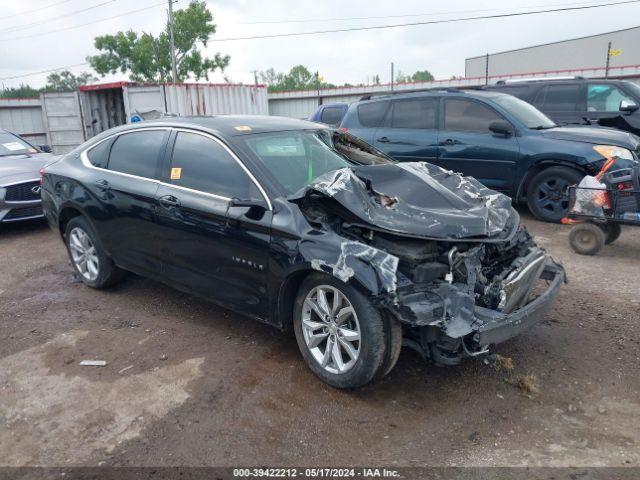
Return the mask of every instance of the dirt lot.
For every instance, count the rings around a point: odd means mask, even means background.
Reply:
[[[111,291],[95,291],[74,282],[62,242],[41,222],[0,229],[0,465],[146,465],[215,466],[260,465],[441,465],[640,466],[640,287],[640,230],[626,229],[617,243],[605,249],[597,258],[580,257],[569,251],[566,227],[535,222],[525,214],[525,221],[541,243],[566,266],[570,279],[547,321],[530,332],[499,347],[498,353],[512,360],[499,368],[476,359],[453,369],[426,365],[414,352],[404,350],[394,371],[382,382],[354,392],[336,391],[318,381],[304,364],[292,337],[151,281],[133,276]],[[79,367],[81,359],[105,359],[107,367]]]

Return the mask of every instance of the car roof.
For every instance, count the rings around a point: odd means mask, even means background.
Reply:
[[[618,79],[601,79],[578,77],[580,78],[549,78],[547,79],[543,78],[524,80],[520,80],[509,82],[501,81],[481,87],[488,89],[495,88],[516,87],[524,85],[527,86],[537,85],[556,84],[579,83],[583,83],[596,81],[598,83],[619,83],[624,80]]]
[[[323,128],[316,123],[292,118],[261,115],[216,115],[214,116],[193,116],[167,117],[156,120],[140,122],[128,126],[132,128],[152,126],[181,126],[200,127],[217,132],[223,136],[235,136],[280,131],[303,130]]]
[[[397,99],[403,99],[441,96],[462,97],[466,96],[473,97],[495,98],[499,96],[508,96],[505,93],[484,91],[476,89],[461,90],[455,89],[443,89],[441,90],[432,90],[419,92],[401,93],[377,96],[355,103],[362,103],[380,101],[385,101]]]

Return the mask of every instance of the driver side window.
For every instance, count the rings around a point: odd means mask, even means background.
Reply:
[[[177,135],[172,155],[170,179],[171,184],[227,198],[252,199],[257,199],[261,198],[256,186],[244,170],[222,145],[212,139],[202,135],[180,131]]]
[[[621,101],[627,101],[633,103],[633,99],[624,94],[620,89],[613,85],[591,84],[588,86],[587,101],[587,110],[590,112],[618,112],[619,110]]]

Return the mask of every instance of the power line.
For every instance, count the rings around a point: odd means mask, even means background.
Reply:
[[[24,11],[0,17],[0,20],[3,20],[26,14],[29,14],[43,10],[72,1],[73,0],[63,0],[58,2],[57,2],[41,7],[34,9]]]
[[[104,18],[89,22],[77,25],[44,32],[39,33],[7,38],[0,38],[1,41],[17,40],[37,37],[51,34],[75,29],[94,24],[110,20],[132,14],[151,9],[160,6],[164,6],[166,2],[161,2],[145,7],[139,9],[133,10],[109,17]]]
[[[522,12],[500,14],[439,20],[384,25],[356,27],[336,29],[301,32],[296,32],[277,34],[236,37],[217,39],[210,39],[209,42],[216,42],[259,39],[314,35],[319,34],[335,33],[357,31],[385,29],[402,27],[452,23],[478,20],[525,16],[547,13],[573,11],[584,10],[603,7],[635,3],[640,2],[640,0],[626,0],[628,1],[606,3],[591,5],[586,5],[575,7],[570,7]]]
[[[13,76],[8,77],[0,78],[0,81],[16,79],[48,73],[63,70],[80,66],[88,65],[88,62],[84,62],[76,64],[60,67],[55,68],[36,72],[31,72],[31,73]]]
[[[118,0],[110,0],[85,8],[64,14],[54,17],[50,17],[44,20],[39,21],[21,25],[10,27],[0,30],[0,33],[5,32],[10,32],[28,29],[34,26],[49,23],[56,20],[71,16],[91,10],[108,4],[113,3]]]
[[[350,21],[395,18],[418,17],[472,13],[511,10],[515,10],[525,8],[539,8],[544,7],[567,6],[579,4],[593,3],[599,0],[592,0],[588,2],[581,1],[579,2],[544,4],[530,5],[524,6],[483,9],[464,10],[441,12],[415,13],[405,14],[353,17],[339,17],[316,19],[297,19],[275,20],[261,20],[241,22],[234,22],[234,24],[241,25],[275,24],[298,23],[314,23],[336,21]]]

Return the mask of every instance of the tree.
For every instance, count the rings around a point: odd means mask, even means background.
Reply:
[[[411,76],[411,80],[414,82],[427,82],[432,81],[434,80],[434,76],[427,70],[420,70],[422,71],[417,71]]]
[[[34,88],[26,84],[21,84],[17,87],[13,87],[4,89],[0,92],[0,98],[31,98],[39,96],[40,90]]]
[[[262,82],[267,84],[269,92],[273,92],[291,90],[309,90],[319,88],[330,88],[336,85],[325,82],[323,78],[316,74],[311,72],[308,68],[302,65],[297,65],[292,67],[288,74],[277,72],[272,68],[259,73]]]
[[[96,37],[94,41],[95,48],[103,53],[87,57],[90,64],[100,76],[115,72],[129,73],[131,80],[146,82],[167,82],[172,80],[169,25],[167,21],[164,31],[157,36],[143,32],[139,34],[132,30]],[[175,11],[173,23],[178,81],[183,81],[192,76],[197,80],[204,78],[208,79],[210,73],[219,68],[222,72],[229,65],[230,57],[216,53],[213,58],[205,58],[199,50],[200,46],[206,47],[210,37],[216,32],[216,26],[213,22],[213,18],[204,1],[192,0],[187,8]]]
[[[265,71],[259,72],[259,75],[262,83],[263,83],[270,87],[280,84],[284,81],[285,74],[281,73],[276,73],[274,68],[270,68]]]
[[[394,81],[396,83],[406,83],[410,81],[410,76],[405,75],[402,71],[398,70],[396,77]]]
[[[63,70],[63,71],[51,73],[47,78],[47,83],[43,91],[61,92],[62,91],[75,91],[79,86],[98,81],[98,78],[89,72],[83,72],[76,76],[71,72],[67,70]]]
[[[406,75],[399,71],[396,76],[395,83],[423,82],[433,81],[434,79],[433,75],[429,71],[425,69],[425,70],[416,71],[413,75]]]

